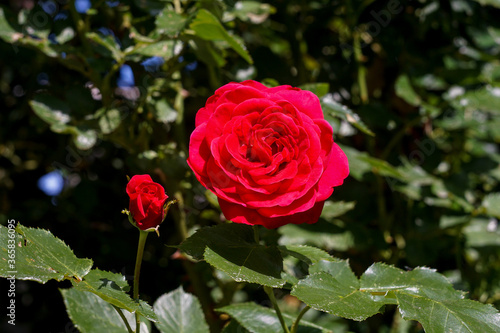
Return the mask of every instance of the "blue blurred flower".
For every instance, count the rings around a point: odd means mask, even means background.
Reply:
[[[57,42],[55,33],[51,33],[48,35],[48,39],[51,43],[56,44],[58,44],[58,40]]]
[[[118,6],[121,3],[118,1],[106,1],[106,3],[110,8]]]
[[[161,65],[165,63],[165,61],[162,57],[156,56],[154,56],[143,61],[141,64],[145,69],[146,71],[150,72],[154,72],[158,71]]]
[[[54,18],[54,21],[62,20],[66,20],[68,17],[68,12],[64,10],[64,11],[59,12]]]
[[[38,3],[45,12],[50,15],[54,15],[57,10],[57,5],[55,1],[53,0],[45,0],[43,1],[39,1],[39,3]]]
[[[53,171],[48,173],[41,177],[39,179],[37,184],[39,189],[43,191],[46,195],[51,196],[56,196],[60,194],[64,186],[64,179],[59,171]]]
[[[90,9],[92,5],[90,0],[75,0],[74,4],[75,6],[76,11],[79,13],[85,13]]]
[[[102,35],[107,36],[113,36],[113,37],[115,36],[114,32],[110,29],[105,27],[100,27],[102,28],[98,28],[97,31],[99,31]]]
[[[193,61],[195,62],[192,62],[186,65],[185,68],[186,71],[192,71],[196,69],[198,64],[197,61]]]
[[[49,85],[49,77],[47,73],[42,72],[37,75],[37,83],[44,86],[47,85]]]
[[[121,88],[128,87],[134,87],[135,85],[135,81],[133,72],[131,67],[130,66],[125,64],[120,67],[120,71],[119,76],[117,80],[117,86]]]

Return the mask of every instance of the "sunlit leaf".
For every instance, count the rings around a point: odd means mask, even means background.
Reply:
[[[200,303],[196,297],[186,292],[180,287],[175,290],[159,297],[154,304],[154,310],[158,317],[158,321],[155,325],[161,333],[209,333],[209,328],[204,318]]]
[[[191,21],[190,27],[195,33],[200,38],[211,41],[225,41],[242,57],[249,63],[253,63],[253,61],[243,44],[229,34],[216,17],[208,11],[204,9],[200,9],[192,22]]]
[[[66,279],[81,280],[90,270],[93,264],[92,260],[88,259],[81,259],[76,257],[73,252],[63,241],[56,237],[46,230],[26,227],[19,224],[15,229],[9,229],[0,225],[0,276],[7,277],[14,275],[16,279],[25,280],[31,280],[44,283],[52,279],[59,281]],[[15,258],[14,262],[8,260],[13,258],[8,256],[14,252]]]

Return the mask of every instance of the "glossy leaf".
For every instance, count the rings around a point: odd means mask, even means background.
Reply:
[[[63,241],[56,237],[46,230],[26,227],[18,224],[14,232],[8,232],[6,227],[0,225],[0,247],[1,251],[0,256],[0,276],[4,277],[8,277],[14,273],[8,273],[14,271],[15,277],[20,280],[31,280],[44,283],[52,279],[59,281],[66,279],[77,280],[82,280],[85,275],[89,272],[93,264],[92,260],[88,259],[81,259],[76,257],[73,252]],[[11,239],[15,240],[15,263],[11,267],[9,261],[8,244]]]
[[[458,300],[450,300],[438,301],[421,296],[403,293],[397,293],[396,295],[402,317],[407,320],[416,320],[422,324],[426,333],[455,332],[467,332],[496,333],[500,331],[500,313],[490,305],[464,299]]]
[[[209,333],[209,327],[205,321],[203,312],[200,304],[197,298],[191,294],[187,293],[180,287],[175,290],[159,297],[154,304],[154,310],[158,317],[158,321],[155,325],[161,333]]]
[[[68,315],[77,329],[83,333],[93,333],[97,332],[116,333],[122,333],[127,332],[125,324],[113,306],[92,293],[71,288],[72,289],[60,289]],[[135,329],[135,316],[128,311],[122,310],[130,326]],[[149,322],[141,321],[141,332],[145,333],[150,331],[150,326]]]
[[[199,230],[180,245],[180,249],[198,260],[204,259],[213,266],[231,276],[235,281],[256,283],[273,287],[281,287],[285,282],[281,277],[281,273],[283,269],[283,262],[280,252],[276,246],[266,246],[255,243],[253,236],[252,226],[230,223],[232,224],[222,224],[214,227],[204,228]]]
[[[298,282],[293,288],[291,294],[295,296],[313,308],[339,316],[358,321],[364,320],[379,312],[383,304],[374,302],[368,293],[359,291],[360,284],[358,279],[351,270],[347,261],[331,262],[323,261],[310,267],[311,274],[306,278]]]
[[[152,321],[157,321],[157,318],[151,307],[146,303],[142,301],[138,303],[131,298],[129,294],[127,294],[130,288],[123,275],[94,269],[87,274],[82,281],[72,281],[74,287],[78,290],[92,292],[107,302],[120,308],[133,313],[137,312],[146,318]]]
[[[216,17],[208,11],[204,9],[200,9],[194,19],[191,23],[190,28],[195,32],[196,36],[209,41],[224,41],[244,59],[252,65],[253,61],[243,44],[229,34]]]

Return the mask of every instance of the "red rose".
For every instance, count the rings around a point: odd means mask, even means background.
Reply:
[[[145,230],[155,228],[162,223],[165,215],[164,208],[165,203],[168,198],[163,187],[160,184],[153,182],[149,175],[135,175],[130,180],[126,187],[126,191],[130,198],[129,210],[137,225],[141,230]]]
[[[199,181],[216,195],[225,217],[234,222],[275,228],[286,224],[315,223],[319,219],[325,200],[333,193],[333,187],[341,185],[349,172],[347,159],[343,151],[334,143],[332,128],[324,118],[319,100],[313,93],[289,86],[267,87],[255,81],[250,80],[239,83],[230,83],[221,87],[207,101],[205,106],[199,110],[196,116],[195,129],[190,138],[188,163]]]

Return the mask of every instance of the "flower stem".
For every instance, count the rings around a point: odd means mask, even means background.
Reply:
[[[127,319],[126,318],[123,313],[121,309],[114,305],[112,305],[114,308],[118,313],[121,318],[124,322],[126,326],[128,332],[130,333],[134,333],[134,332],[130,326]]]
[[[140,230],[139,238],[135,268],[134,274],[133,295],[133,299],[139,302],[139,281],[141,265],[146,241],[149,232],[147,232]],[[136,323],[136,329],[135,333],[140,333],[140,322],[139,315],[136,311],[135,315]]]
[[[290,333],[296,333],[299,326],[299,323],[302,318],[304,315],[310,308],[309,306],[305,306],[301,311],[294,322],[291,328],[291,329]]]
[[[274,290],[270,287],[266,286],[264,286],[264,290],[268,296],[275,310],[282,327],[283,327],[283,332],[287,333],[291,333],[290,332],[285,322],[280,309],[278,305],[274,294]]]

